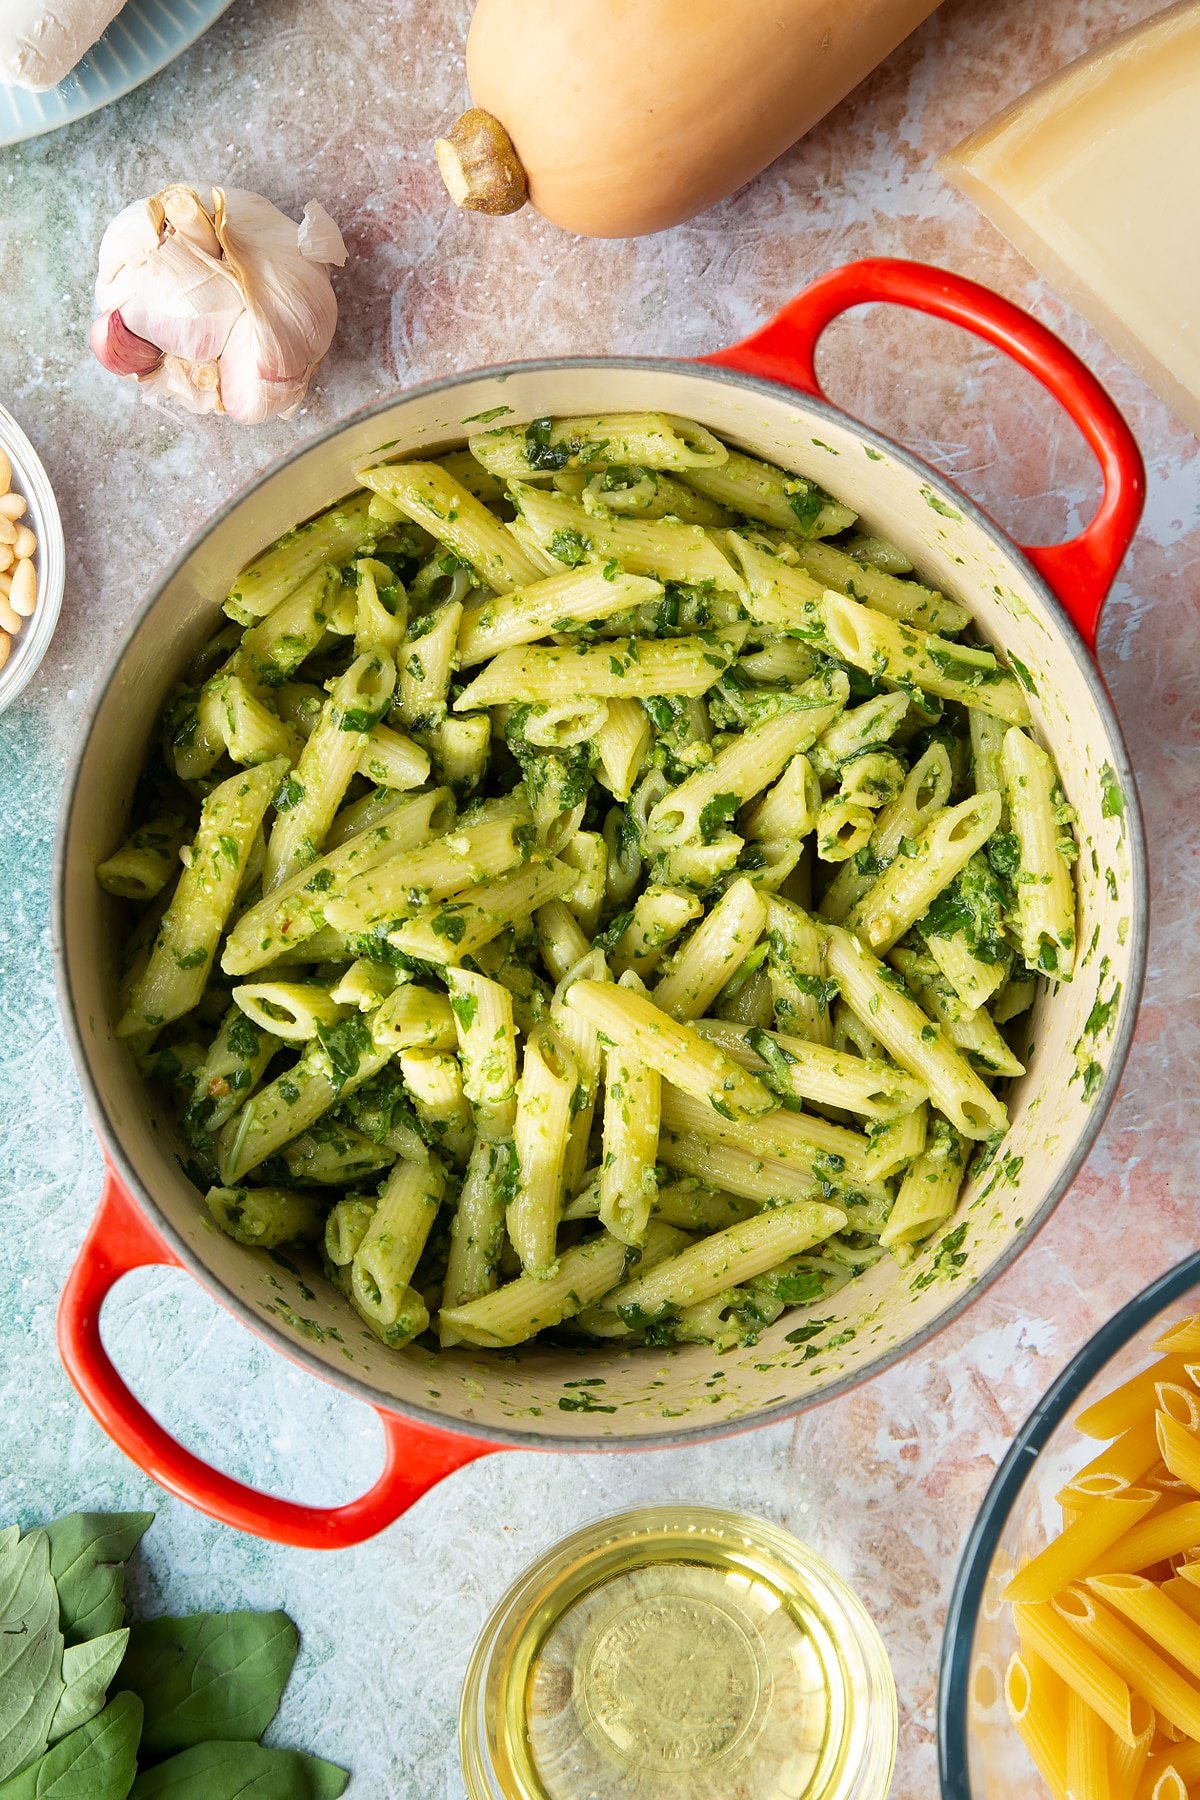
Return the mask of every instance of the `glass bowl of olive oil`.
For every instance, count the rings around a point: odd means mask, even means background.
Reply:
[[[492,1613],[470,1660],[460,1706],[460,1752],[469,1800],[729,1800],[882,1800],[890,1785],[898,1733],[895,1688],[883,1643],[862,1603],[826,1563],[776,1525],[738,1513],[693,1506],[659,1506],[596,1521],[552,1548],[517,1581]]]

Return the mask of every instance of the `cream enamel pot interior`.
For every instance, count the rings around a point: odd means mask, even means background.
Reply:
[[[1142,466],[1129,431],[1099,385],[1057,339],[1016,308],[962,278],[912,264],[873,260],[826,275],[749,341],[704,362],[581,359],[502,366],[420,387],[354,418],[293,454],[242,495],[188,548],[138,614],[95,696],[73,761],[60,828],[54,914],[62,1012],[111,1172],[99,1213],[62,1299],[59,1341],[68,1370],[99,1422],[150,1475],[180,1496],[242,1529],[296,1544],[336,1548],[378,1531],[449,1470],[502,1446],[593,1449],[689,1442],[794,1414],[918,1349],[1009,1263],[1048,1217],[1089,1150],[1116,1086],[1134,1025],[1145,956],[1146,885],[1139,809],[1124,744],[1091,653],[1098,610],[1141,512]],[[215,1228],[177,1161],[175,1128],[112,1035],[118,906],[98,889],[93,869],[125,832],[131,797],[157,710],[194,649],[214,630],[231,578],[263,545],[348,491],[353,467],[371,456],[425,454],[463,439],[473,418],[499,406],[519,421],[544,414],[653,409],[694,417],[737,445],[814,477],[910,554],[922,576],[966,602],[985,636],[1028,668],[1035,725],[1053,751],[1080,824],[1080,962],[1074,983],[1041,998],[1030,1022],[1030,1069],[1011,1091],[1012,1128],[993,1164],[973,1178],[951,1230],[903,1269],[885,1261],[816,1309],[827,1324],[806,1343],[789,1340],[806,1315],[789,1311],[753,1346],[716,1357],[706,1345],[659,1350],[387,1351],[325,1280],[238,1245]],[[848,306],[885,299],[950,318],[1009,351],[1060,398],[1099,456],[1106,489],[1096,520],[1068,546],[1023,550],[929,466],[825,402],[816,384],[812,353],[823,326]],[[350,1505],[323,1511],[264,1496],[216,1472],[174,1441],[126,1388],[100,1344],[99,1315],[106,1292],[127,1269],[152,1262],[182,1264],[239,1317],[293,1359],[378,1408],[385,1424],[386,1466],[373,1490]]]

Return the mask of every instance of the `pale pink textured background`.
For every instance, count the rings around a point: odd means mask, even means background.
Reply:
[[[1198,444],[1012,249],[932,171],[936,157],[1037,79],[1155,7],[1107,0],[950,0],[848,103],[751,187],[693,225],[635,244],[574,241],[528,213],[498,223],[457,215],[445,204],[428,143],[461,103],[467,0],[242,0],[166,75],[109,111],[53,138],[0,155],[0,266],[10,277],[0,338],[0,392],[44,452],[62,502],[72,563],[66,607],[50,657],[20,706],[0,721],[1,857],[10,857],[0,1024],[10,1109],[0,1156],[8,1202],[0,1268],[0,1519],[78,1504],[159,1504],[141,1592],[160,1605],[286,1604],[303,1626],[309,1657],[285,1715],[287,1736],[353,1765],[364,1798],[458,1796],[453,1710],[471,1640],[501,1589],[540,1548],[598,1511],[669,1496],[745,1505],[791,1525],[844,1570],[878,1615],[894,1660],[903,1713],[895,1800],[933,1795],[936,1670],[943,1610],[960,1546],[1007,1440],[1068,1357],[1122,1301],[1196,1245],[1197,964],[1194,923],[1199,827]],[[572,352],[700,353],[740,336],[831,264],[875,252],[945,262],[1027,305],[1085,355],[1127,412],[1149,465],[1148,515],[1104,616],[1100,657],[1128,736],[1147,814],[1154,904],[1146,1004],[1124,1085],[1098,1148],[1052,1222],[1018,1266],[919,1359],[802,1421],[703,1449],[615,1459],[498,1455],[461,1473],[370,1547],[331,1559],[271,1551],[189,1514],[141,1481],[82,1414],[53,1360],[52,1305],[97,1194],[98,1160],[53,1017],[45,928],[47,822],[78,705],[155,571],[250,474],[301,437],[393,386],[487,361]],[[83,354],[92,263],[103,224],[122,202],[180,177],[258,188],[293,210],[319,196],[343,226],[350,249],[338,342],[300,419],[252,434],[141,410]],[[1098,488],[1087,451],[1033,382],[948,328],[876,311],[832,329],[821,366],[830,395],[946,468],[1021,538],[1053,538],[1081,525]],[[126,1370],[174,1428],[237,1472],[307,1498],[342,1498],[369,1480],[376,1445],[359,1412],[256,1346],[180,1279],[140,1277],[113,1300],[109,1335]],[[1196,230],[1195,170],[1182,178],[1180,230]]]

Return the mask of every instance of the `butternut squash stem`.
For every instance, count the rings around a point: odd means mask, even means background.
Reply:
[[[471,108],[460,116],[446,137],[436,139],[434,148],[442,178],[456,207],[495,216],[517,212],[528,201],[528,185],[525,171],[503,123],[482,108]]]

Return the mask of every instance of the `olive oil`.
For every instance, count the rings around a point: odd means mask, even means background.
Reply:
[[[555,1548],[516,1585],[490,1620],[468,1671],[459,1726],[470,1800],[807,1800],[883,1800],[890,1779],[896,1734],[895,1695],[883,1647],[866,1612],[832,1570],[779,1528],[740,1515],[699,1508],[653,1508],[600,1522]]]

